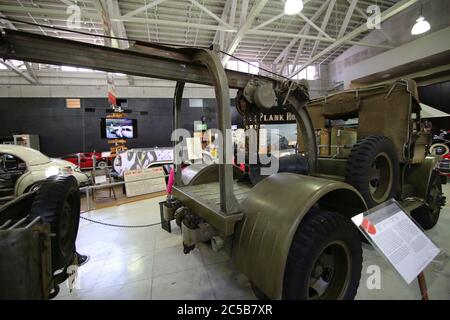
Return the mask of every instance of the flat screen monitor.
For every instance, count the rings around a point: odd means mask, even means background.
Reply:
[[[107,139],[130,139],[137,138],[137,119],[130,119],[124,118],[118,119],[106,118],[102,118],[101,124],[101,128],[102,138]]]

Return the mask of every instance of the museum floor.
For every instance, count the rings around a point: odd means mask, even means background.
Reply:
[[[76,249],[81,253],[90,254],[91,260],[78,270],[79,280],[76,288],[70,293],[65,283],[61,285],[61,291],[56,299],[234,299],[255,299],[246,277],[234,270],[225,252],[215,253],[205,245],[200,246],[188,255],[183,255],[180,231],[172,222],[172,234],[167,233],[158,226],[143,228],[118,228],[105,226],[81,220]],[[372,247],[364,246],[364,266],[357,299],[418,299],[418,287],[408,288]],[[83,216],[108,223],[130,225],[149,224],[159,222],[159,203],[165,197],[158,197],[115,207],[96,210]],[[439,224],[427,234],[448,253],[450,250],[450,183],[443,186],[448,205],[442,210]],[[430,287],[430,299],[450,299],[450,262],[443,272],[435,278]],[[378,265],[381,270],[381,289],[368,289],[367,284],[369,275],[367,271],[370,265]]]

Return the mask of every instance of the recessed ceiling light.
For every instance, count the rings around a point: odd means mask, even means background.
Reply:
[[[293,15],[297,14],[303,10],[303,1],[301,0],[288,0],[285,2],[284,13],[288,15]]]

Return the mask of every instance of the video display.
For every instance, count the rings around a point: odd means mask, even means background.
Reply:
[[[106,139],[129,139],[136,138],[137,133],[136,126],[136,120],[130,119],[110,119],[106,118],[104,121],[104,126],[106,135]]]

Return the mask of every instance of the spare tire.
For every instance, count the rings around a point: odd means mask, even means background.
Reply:
[[[373,207],[395,197],[399,184],[399,162],[395,147],[391,140],[386,137],[377,135],[370,135],[354,145],[349,156],[346,169],[346,182],[352,185],[360,192],[369,208]]]
[[[50,224],[52,233],[56,235],[51,238],[52,266],[52,270],[55,271],[68,266],[72,262],[75,251],[75,243],[78,230],[80,214],[80,198],[77,180],[72,176],[57,176],[46,179],[41,185],[35,196],[30,213],[30,220],[40,216],[43,222]]]

